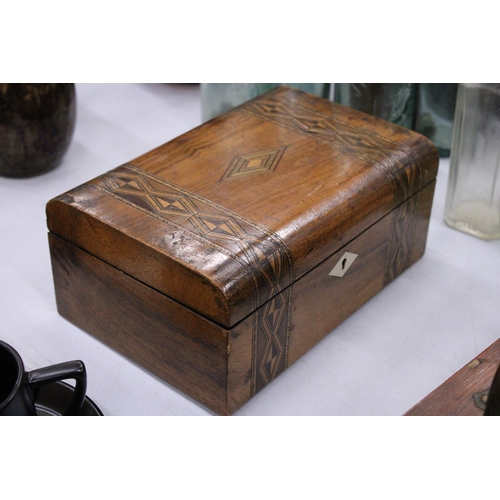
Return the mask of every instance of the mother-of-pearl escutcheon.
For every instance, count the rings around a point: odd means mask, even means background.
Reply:
[[[329,274],[330,276],[343,277],[354,261],[359,255],[351,252],[345,252],[334,267]]]

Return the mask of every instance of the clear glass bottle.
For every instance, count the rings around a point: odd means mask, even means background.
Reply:
[[[412,83],[335,83],[335,102],[383,119],[407,128],[412,128],[415,117],[416,89],[416,84]]]
[[[306,92],[325,98],[329,98],[330,87],[330,83],[225,83],[201,83],[202,118],[203,122],[207,121],[273,88],[281,85],[285,85],[297,88]]]
[[[479,84],[459,84],[451,150],[449,182],[445,210],[445,221],[450,226],[484,239],[500,239],[500,84]]]

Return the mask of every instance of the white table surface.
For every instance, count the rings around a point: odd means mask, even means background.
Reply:
[[[401,415],[500,337],[500,241],[487,242],[446,227],[443,218],[449,160],[441,160],[426,252],[423,258],[374,298],[238,411],[236,415]],[[49,256],[44,204],[53,197],[142,154],[200,124],[201,114],[199,86],[186,84],[78,84],[77,89],[77,124],[71,145],[60,166],[50,173],[29,179],[0,179],[0,338],[14,346],[22,356],[28,370],[72,359],[83,359],[88,373],[88,395],[106,415],[213,415],[208,410],[66,321],[57,314]]]

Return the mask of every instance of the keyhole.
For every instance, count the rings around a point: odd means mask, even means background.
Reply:
[[[358,256],[358,255],[351,252],[345,252],[337,261],[333,269],[330,271],[329,276],[343,277],[348,271],[351,267],[354,261]]]

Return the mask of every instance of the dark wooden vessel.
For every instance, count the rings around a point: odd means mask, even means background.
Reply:
[[[231,111],[146,154],[48,202],[47,209],[50,244],[58,310],[66,318],[219,414],[231,414],[393,279],[424,254],[439,155],[433,145],[423,136],[373,117],[293,89],[280,87]]]

